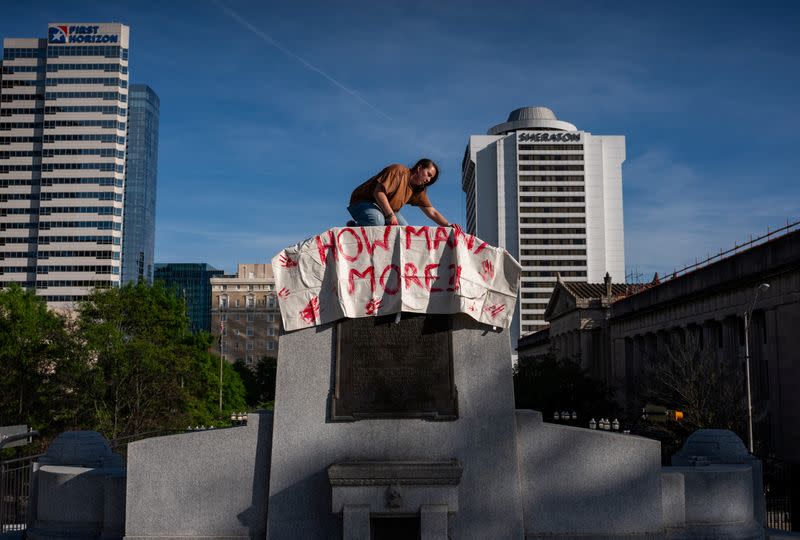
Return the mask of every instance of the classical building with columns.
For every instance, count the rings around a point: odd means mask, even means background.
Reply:
[[[746,342],[749,335],[752,395],[760,414],[755,415],[755,441],[778,458],[796,464],[800,463],[800,344],[800,231],[795,230],[681,275],[644,285],[595,284],[558,282],[545,313],[550,327],[519,340],[518,353],[520,358],[536,357],[552,351],[558,356],[578,359],[587,371],[613,385],[618,391],[620,404],[629,408],[636,406],[635,396],[645,361],[654,358],[670,344],[691,342],[705,353],[744,371]],[[749,330],[746,335],[744,319],[746,312],[750,314]]]

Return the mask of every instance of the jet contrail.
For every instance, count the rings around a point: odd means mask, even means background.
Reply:
[[[388,120],[393,121],[393,119],[353,90],[349,88],[322,70],[291,51],[282,45],[270,36],[257,28],[244,18],[218,0],[212,0],[212,2],[234,20],[247,29],[288,56],[296,60],[312,71],[317,73],[334,85],[357,99],[377,113]]]

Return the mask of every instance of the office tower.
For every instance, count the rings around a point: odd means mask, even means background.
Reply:
[[[204,263],[155,263],[154,280],[163,282],[166,286],[175,290],[177,294],[185,300],[193,332],[203,331],[211,332],[211,278],[224,276],[224,272]]]
[[[277,357],[280,325],[280,316],[275,289],[275,281],[271,264],[239,264],[236,275],[211,278],[212,294],[211,325],[213,333],[218,337],[216,351],[231,363],[241,360],[253,368],[263,356]]]
[[[125,184],[122,265],[122,283],[143,281],[152,284],[154,251],[159,119],[159,98],[149,86],[142,84],[131,84],[129,91],[128,141]]]
[[[522,335],[537,331],[546,325],[543,315],[558,274],[566,281],[602,282],[607,271],[615,282],[624,282],[624,252],[621,166],[625,159],[625,140],[623,136],[597,136],[557,118],[551,110],[543,107],[527,107],[512,111],[507,121],[491,128],[486,135],[471,135],[462,164],[462,188],[466,195],[466,225],[469,232],[507,250],[522,264],[521,293],[511,330],[512,345]]]
[[[95,287],[112,287],[121,283],[123,208],[128,110],[128,26],[114,23],[58,23],[49,25],[47,39],[4,38],[0,111],[0,287],[15,283],[34,290],[53,307],[70,307]]]

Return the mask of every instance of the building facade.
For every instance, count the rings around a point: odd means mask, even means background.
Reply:
[[[264,356],[277,357],[280,326],[280,315],[275,288],[275,281],[271,264],[239,264],[236,275],[211,278],[212,295],[211,316],[212,333],[217,336],[218,352],[228,361],[233,363],[239,360],[252,367]]]
[[[154,280],[163,282],[167,287],[174,288],[179,296],[185,300],[193,332],[203,331],[211,332],[211,278],[223,276],[224,272],[204,263],[155,263]]]
[[[617,388],[618,401],[631,412],[638,410],[637,392],[641,385],[646,362],[658,361],[671,351],[688,348],[703,354],[727,368],[745,374],[747,343],[750,351],[750,370],[755,423],[755,448],[759,455],[771,454],[792,464],[800,465],[800,357],[797,334],[800,323],[800,231],[794,231],[667,280],[656,280],[643,286],[614,285],[610,295],[598,294],[598,285],[566,283],[557,285],[546,312],[551,327],[519,340],[518,357],[536,358],[550,351],[561,357],[577,358],[588,372]],[[749,322],[746,332],[744,320],[747,311]]]
[[[150,284],[153,280],[153,265],[155,241],[155,226],[159,115],[160,99],[149,86],[142,84],[132,84],[129,90],[129,102],[128,143],[124,201],[124,213],[122,267],[122,283],[143,281]]]
[[[510,252],[522,265],[521,295],[511,330],[512,344],[521,336],[545,328],[544,311],[559,273],[565,281],[601,281],[607,272],[616,281],[624,280],[624,249],[621,166],[625,159],[625,140],[623,136],[598,136],[578,129],[573,124],[557,119],[552,111],[543,107],[528,107],[512,111],[507,121],[491,128],[487,135],[471,135],[462,164],[462,188],[466,195],[466,226],[469,232]]]
[[[93,288],[116,286],[121,283],[124,190],[128,117],[128,26],[114,23],[55,23],[49,25],[47,39],[4,39],[0,101],[0,279],[0,287],[15,283],[34,290],[53,307],[69,307]]]

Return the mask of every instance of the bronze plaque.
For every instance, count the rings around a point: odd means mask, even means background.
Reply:
[[[334,393],[331,402],[331,420],[336,421],[350,421],[373,418],[423,418],[431,420],[454,420],[458,418],[457,395],[453,374],[451,317],[447,315],[422,315],[405,314],[397,324],[394,315],[384,317],[347,319],[338,323],[336,329],[337,346]]]

